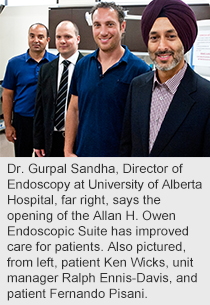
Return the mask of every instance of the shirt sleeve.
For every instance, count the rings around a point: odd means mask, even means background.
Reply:
[[[14,90],[15,90],[16,84],[16,79],[12,63],[10,62],[12,61],[9,61],[7,66],[4,78],[2,85],[2,87],[7,89]]]

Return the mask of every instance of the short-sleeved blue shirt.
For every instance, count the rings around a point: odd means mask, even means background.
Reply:
[[[130,82],[135,77],[150,70],[150,67],[142,60],[130,52],[126,46],[123,46],[125,50],[123,57],[103,74],[101,65],[97,58],[98,50],[91,54],[87,55],[78,62],[75,67],[74,73],[72,78],[70,92],[74,95],[78,96],[79,118],[79,123],[76,141],[76,153],[78,156],[91,157],[112,157],[119,156],[119,146],[126,99]]]
[[[6,70],[5,76],[3,81],[2,86],[7,89],[14,90],[14,111],[18,113],[23,116],[30,117],[34,117],[34,112],[36,93],[38,76],[40,68],[43,64],[53,60],[57,57],[57,56],[46,51],[44,56],[39,63],[32,59],[27,51],[26,53],[16,56],[9,60]]]

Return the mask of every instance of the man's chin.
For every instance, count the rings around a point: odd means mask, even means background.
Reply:
[[[161,71],[166,71],[164,72],[169,71],[171,70],[178,65],[178,62],[173,62],[170,64],[163,64],[165,63],[159,64],[155,61],[154,60],[154,64],[156,68],[157,69]]]

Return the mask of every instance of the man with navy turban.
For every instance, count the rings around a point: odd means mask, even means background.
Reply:
[[[210,156],[210,82],[195,73],[185,61],[184,54],[190,50],[197,36],[197,25],[195,15],[189,6],[181,0],[153,0],[144,10],[141,21],[141,27],[143,39],[148,49],[150,57],[153,62],[156,70],[137,77],[131,83],[127,100],[121,143],[121,156],[144,157],[148,156],[161,157],[193,157]]]

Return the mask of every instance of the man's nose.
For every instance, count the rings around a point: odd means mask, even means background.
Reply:
[[[35,42],[39,42],[39,38],[36,36],[34,36],[34,40]]]
[[[168,44],[166,39],[164,38],[160,38],[158,48],[159,51],[164,51],[168,49]]]
[[[101,28],[101,33],[100,31],[101,36],[106,36],[107,34],[107,27],[104,25],[102,25]]]
[[[63,45],[66,41],[64,37],[63,37],[62,36],[60,41]]]

